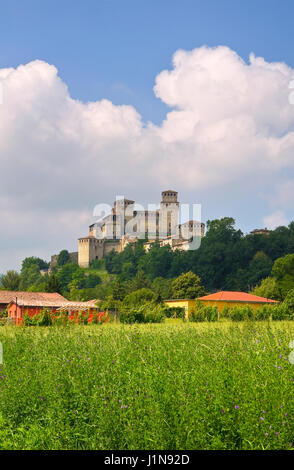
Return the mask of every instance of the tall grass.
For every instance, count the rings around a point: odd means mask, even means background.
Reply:
[[[288,360],[290,341],[294,339],[294,322],[203,323],[197,324],[171,322],[171,324],[121,325],[48,327],[1,327],[0,333],[4,354],[4,362],[0,368],[0,449],[275,449],[290,449],[293,441],[294,395],[294,366]]]

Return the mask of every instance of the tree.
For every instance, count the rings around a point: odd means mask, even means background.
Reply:
[[[100,276],[98,274],[90,273],[89,275],[85,277],[85,288],[93,288],[102,283]]]
[[[6,274],[1,277],[1,286],[5,289],[13,291],[17,291],[19,289],[20,279],[20,275],[14,270],[8,270]]]
[[[142,288],[129,294],[125,296],[124,301],[123,300],[124,305],[131,307],[135,307],[140,305],[149,304],[155,301],[156,297],[156,294],[150,289],[146,288]]]
[[[207,221],[207,234],[202,238],[200,247],[196,250],[181,251],[177,250],[171,250],[169,246],[160,247],[158,242],[153,243],[148,252],[145,252],[143,240],[137,243],[134,249],[129,248],[121,253],[112,252],[106,258],[106,268],[109,273],[118,274],[122,280],[129,280],[131,285],[132,281],[141,269],[150,280],[160,277],[167,279],[174,278],[189,271],[193,272],[201,278],[202,283],[207,291],[224,290],[234,290],[249,291],[263,279],[271,275],[272,265],[277,259],[294,252],[294,222],[290,223],[288,227],[279,227],[268,234],[249,234],[244,236],[241,230],[236,230],[234,218],[229,217]],[[287,291],[291,286],[288,284],[281,295],[286,295]],[[283,280],[284,285],[289,281],[289,277]],[[135,288],[147,287],[145,284]]]
[[[124,285],[120,279],[116,279],[112,284],[112,290],[111,295],[114,301],[122,301],[124,298],[126,294],[126,290]]]
[[[287,309],[288,312],[290,313],[294,313],[294,289],[291,289],[287,294],[287,295],[283,303]]]
[[[289,254],[285,256],[277,259],[275,262],[272,270],[272,274],[275,278],[277,282],[277,287],[279,291],[282,301],[286,296],[289,291],[294,288],[294,254]]]
[[[46,277],[48,278],[45,281],[45,286],[44,290],[49,293],[52,292],[52,293],[56,292],[57,293],[61,293],[61,285],[56,275],[54,274],[52,274]]]
[[[206,233],[207,238],[214,238],[215,241],[223,242],[236,241],[241,239],[242,233],[241,231],[234,228],[235,223],[235,219],[230,217],[225,217],[221,219],[209,220],[208,219],[207,224],[207,235]]]
[[[171,284],[171,280],[160,277],[156,277],[152,283],[152,288],[157,295],[157,298],[163,300],[170,299],[172,295]]]
[[[199,297],[205,294],[204,287],[200,283],[200,279],[197,275],[190,271],[181,275],[173,281],[171,286],[172,292],[172,298],[185,299],[194,299]]]
[[[66,250],[61,250],[58,256],[57,263],[58,266],[61,267],[70,262],[70,256],[68,251]]]
[[[238,269],[227,276],[226,280],[224,284],[225,289],[234,290],[249,291],[255,286],[263,279],[270,275],[273,263],[271,259],[262,251],[258,251],[253,257],[249,264],[250,265],[243,269]]]
[[[83,271],[77,264],[73,263],[67,263],[59,269],[56,275],[58,280],[60,283],[62,291],[68,291],[70,290],[69,285],[70,283],[73,279],[78,280],[82,283],[84,276]],[[80,283],[78,287],[82,287]],[[81,275],[82,272],[82,277]]]
[[[21,271],[19,289],[25,291],[29,290],[33,285],[36,289],[34,290],[39,290],[38,286],[44,283],[44,279],[42,275],[40,273],[40,269],[38,264],[37,263],[33,263],[29,265],[27,266],[29,267],[23,267]]]
[[[136,266],[131,262],[127,262],[122,265],[122,267],[120,277],[123,280],[129,280],[133,278],[135,276],[136,272]]]
[[[256,286],[251,292],[254,296],[255,295],[269,299],[276,300],[280,300],[280,293],[278,288],[276,279],[272,277],[267,277],[261,281],[260,285]]]
[[[31,256],[33,257],[28,257],[23,260],[22,263],[22,267],[21,271],[23,271],[25,269],[29,268],[33,265],[37,265],[39,268],[39,270],[43,269],[47,269],[49,267],[49,263],[40,258]]]
[[[131,290],[133,291],[138,290],[145,287],[145,288],[149,288],[151,287],[151,283],[142,270],[138,270],[136,275],[133,279],[131,283]]]
[[[260,281],[262,279],[266,277],[270,274],[273,264],[272,260],[262,251],[258,251],[254,256],[252,260],[249,265],[249,283],[250,285],[254,285]]]
[[[161,247],[158,242],[154,242],[150,247],[149,251],[144,256],[140,258],[138,269],[142,269],[149,278],[154,279],[159,276],[164,277],[168,277],[173,255],[170,246],[168,245]]]

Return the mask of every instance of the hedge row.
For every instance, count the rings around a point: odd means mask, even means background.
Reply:
[[[214,321],[218,321],[219,319],[226,318],[235,321],[258,320],[294,320],[294,312],[284,303],[272,305],[265,305],[254,311],[249,305],[239,306],[235,306],[230,309],[227,305],[220,313],[216,306],[205,306],[198,303],[195,309],[192,310],[189,315],[189,321],[193,322]]]
[[[109,321],[109,317],[107,313],[101,312],[96,314],[92,314],[80,312],[77,314],[69,316],[67,313],[54,314],[49,310],[43,309],[38,315],[30,316],[25,313],[22,323],[25,326],[46,326],[57,325],[80,324],[102,324]]]

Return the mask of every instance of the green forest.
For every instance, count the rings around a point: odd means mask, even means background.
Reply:
[[[89,268],[81,268],[75,263],[71,262],[67,250],[62,250],[59,255],[57,265],[48,274],[42,275],[40,271],[48,268],[49,263],[39,258],[29,257],[23,260],[20,273],[10,270],[0,278],[0,289],[34,291],[59,292],[71,300],[81,300],[98,299],[107,303],[112,300],[139,303],[141,298],[160,301],[169,298],[192,298],[222,290],[228,290],[248,292],[276,300],[284,300],[288,292],[294,288],[294,221],[288,227],[280,226],[268,234],[245,234],[235,228],[235,219],[228,217],[207,222],[207,230],[198,250],[182,251],[172,251],[169,246],[160,247],[156,241],[147,253],[144,248],[144,241],[138,241],[133,249],[129,244],[121,254],[113,251],[103,260],[95,260]]]

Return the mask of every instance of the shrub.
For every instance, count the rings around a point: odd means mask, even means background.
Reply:
[[[25,326],[36,326],[37,324],[37,317],[35,316],[30,317],[28,313],[25,313],[24,318],[23,316],[22,324]]]
[[[86,325],[88,324],[89,316],[89,312],[80,312],[80,321],[79,323]]]
[[[8,316],[8,308],[5,309],[0,311],[0,318],[7,318]]]
[[[272,320],[292,320],[294,319],[294,315],[289,308],[288,308],[286,303],[284,301],[283,303],[277,304],[271,307],[272,315]]]
[[[248,304],[243,306],[235,306],[231,308],[229,308],[229,318],[233,321],[243,321],[253,319],[254,315],[253,311]]]
[[[56,325],[68,325],[70,321],[70,320],[66,312],[60,312],[60,314],[53,317],[53,324]]]
[[[204,309],[204,314],[206,321],[213,322],[217,321],[218,319],[218,310],[216,306],[206,306]]]
[[[185,318],[185,308],[183,307],[169,307],[165,305],[166,306],[162,306],[162,311],[163,309],[164,315],[168,318],[181,318],[181,319]]]
[[[122,323],[130,324],[131,323],[145,323],[145,319],[144,314],[142,307],[137,309],[133,308],[131,309],[125,309],[120,312],[119,317],[119,321]]]
[[[191,309],[189,314],[188,319],[191,322],[201,322],[205,321],[204,313],[204,309],[202,308],[198,308],[194,309],[195,308]]]
[[[161,323],[163,322],[165,318],[165,314],[163,308],[160,306],[158,306],[153,309],[145,312],[145,323]]]
[[[123,303],[126,307],[135,307],[142,305],[150,304],[155,302],[157,296],[156,295],[151,289],[145,288],[141,288],[125,296]]]
[[[90,267],[93,269],[101,270],[105,269],[105,260],[103,259],[97,259],[93,260],[90,264]]]
[[[294,289],[293,289],[289,291],[283,303],[283,304],[286,308],[290,314],[293,313],[294,313]]]
[[[163,322],[165,317],[164,310],[161,306],[159,306],[152,308],[146,306],[142,306],[136,309],[134,308],[124,308],[120,313],[119,318],[120,322],[128,324],[133,323],[159,323]]]
[[[257,309],[255,313],[255,319],[258,320],[268,320],[272,318],[273,310],[273,306],[265,305],[261,306],[263,307]]]
[[[92,319],[90,323],[91,324],[101,324],[109,322],[110,318],[108,313],[104,312],[100,312],[96,314],[94,314],[92,315]],[[89,323],[89,318],[88,321]]]
[[[49,311],[45,309],[41,311],[39,315],[36,316],[36,325],[39,326],[48,326],[52,325],[52,313]]]
[[[189,321],[194,322],[202,322],[204,321],[213,322],[218,320],[218,310],[216,306],[206,306],[202,304],[198,299],[196,302],[196,309],[192,309],[190,312],[189,317]]]

